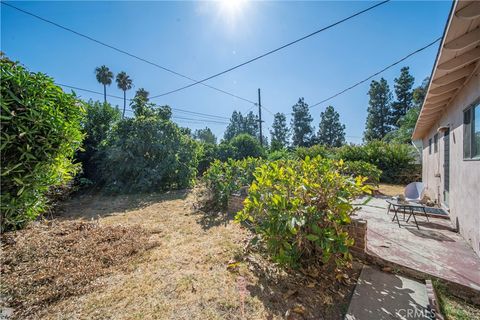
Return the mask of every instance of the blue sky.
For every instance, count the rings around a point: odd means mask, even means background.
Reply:
[[[365,1],[343,2],[241,2],[236,8],[221,2],[10,2],[21,8],[196,79],[200,79],[223,70],[343,18],[375,3]],[[431,42],[442,34],[451,5],[450,1],[435,1],[421,2],[393,1],[295,45],[207,82],[211,85],[252,100],[257,100],[257,87],[262,89],[262,104],[272,112],[285,112],[290,120],[291,106],[302,96],[308,104],[313,104],[372,74],[409,53]],[[104,90],[95,80],[94,67],[105,64],[114,72],[125,71],[133,78],[135,88],[145,87],[153,96],[191,83],[186,80],[72,34],[2,5],[1,10],[1,48],[11,59],[20,61],[32,71],[40,71],[52,76],[57,82],[98,91]],[[227,117],[235,110],[246,112],[252,105],[197,84],[197,86],[153,100],[159,104]],[[346,127],[347,141],[361,143],[368,106],[368,82],[344,94],[311,110],[317,130],[320,112],[329,104],[334,106]],[[382,74],[393,90],[393,81],[402,66],[408,65],[418,84],[431,72],[438,46],[435,45]],[[208,126],[221,138],[226,124],[176,120],[182,125],[194,129]],[[264,110],[264,131],[272,124],[273,116]],[[101,96],[77,91],[82,98],[92,98],[102,100]],[[106,92],[121,96],[122,92],[113,84]],[[122,100],[110,98],[111,103],[122,105]],[[190,115],[174,112],[175,116],[194,118]],[[127,92],[127,97],[133,97],[134,90]]]

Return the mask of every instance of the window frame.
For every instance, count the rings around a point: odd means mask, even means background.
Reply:
[[[470,126],[470,130],[468,139],[469,139],[468,143],[469,151],[469,156],[465,156],[465,141],[466,139],[465,134],[463,134],[463,138],[464,139],[463,144],[462,156],[464,161],[480,161],[480,152],[477,156],[472,156],[475,149],[475,111],[476,109],[480,110],[480,97],[463,110],[463,119],[462,123],[463,127],[463,133],[465,132],[465,126],[468,125]],[[465,122],[465,118],[467,111],[469,114],[469,122],[467,125]]]

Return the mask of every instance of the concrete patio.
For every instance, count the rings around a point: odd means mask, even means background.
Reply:
[[[387,214],[387,203],[385,199],[377,197],[363,204],[359,204],[360,210],[356,213],[356,217],[367,221],[366,249],[367,259],[375,264],[392,267],[392,269],[419,279],[438,278],[446,282],[457,295],[480,305],[480,258],[460,235],[453,230],[450,220],[438,218],[429,217],[429,223],[423,215],[417,215],[419,230],[415,225],[412,218],[408,223],[403,220],[403,214],[399,214],[400,222],[400,228],[396,221],[392,221],[393,213]]]

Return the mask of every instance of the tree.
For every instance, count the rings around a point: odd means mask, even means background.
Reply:
[[[262,157],[264,154],[264,150],[260,143],[256,138],[249,134],[244,133],[236,136],[230,141],[230,145],[232,146],[235,151],[234,157],[238,160],[243,159],[249,157]]]
[[[122,90],[124,94],[124,104],[122,117],[124,118],[125,117],[126,103],[126,91],[131,89],[133,85],[132,82],[133,82],[131,78],[123,71],[116,75],[116,80],[118,88]]]
[[[107,101],[106,96],[106,87],[107,85],[111,85],[114,75],[107,66],[103,65],[99,67],[98,66],[95,70],[96,76],[97,81],[103,85],[104,89],[104,103],[108,102]]]
[[[258,138],[259,134],[258,117],[251,111],[244,117],[240,111],[234,111],[230,119],[230,122],[225,131],[224,136],[225,141],[229,141],[237,135],[244,133]]]
[[[276,113],[274,116],[274,120],[272,126],[272,130],[270,130],[271,138],[271,146],[273,150],[278,150],[284,148],[288,145],[289,133],[289,129],[287,126],[286,115],[282,113]]]
[[[311,125],[313,119],[311,116],[308,105],[304,102],[304,98],[299,98],[298,102],[292,107],[292,111],[291,130],[293,133],[292,142],[294,146],[309,146],[312,141],[314,129]]]
[[[136,91],[135,96],[143,100],[148,101],[149,101],[149,93],[146,89],[142,88],[140,88]]]
[[[409,72],[409,67],[404,67],[401,69],[401,73],[399,77],[394,79],[394,89],[396,97],[396,101],[392,103],[392,110],[391,125],[395,127],[399,126],[398,122],[407,112],[412,106],[412,101],[413,95],[412,88],[415,80],[413,76]]]
[[[98,161],[97,157],[101,144],[107,137],[114,124],[120,120],[121,114],[118,107],[113,107],[108,103],[102,103],[90,100],[86,105],[87,114],[82,124],[83,131],[85,135],[82,148],[83,150],[77,153],[77,158],[82,164],[83,172],[84,176],[92,180],[96,180],[97,174]]]
[[[428,88],[428,86],[430,82],[430,77],[426,77],[422,82],[422,84],[418,87],[413,90],[413,93],[412,98],[414,107],[421,108],[423,104]]]
[[[206,127],[203,129],[199,129],[195,130],[193,137],[197,140],[208,144],[216,144],[217,140],[216,136],[213,133],[210,128]]]
[[[345,143],[345,125],[341,124],[340,121],[338,112],[336,112],[333,106],[328,106],[325,111],[326,112],[321,112],[320,117],[321,118],[319,126],[319,130],[317,136],[317,143],[328,146],[333,147],[339,147]]]
[[[423,80],[421,85],[413,90],[413,98],[412,96],[413,107],[409,109],[405,115],[398,120],[398,128],[395,130],[388,133],[383,139],[388,142],[403,143],[410,143],[412,134],[416,124],[420,111],[422,105],[427,91],[430,78],[428,77]]]
[[[392,96],[387,81],[383,78],[381,78],[380,82],[373,80],[370,85],[370,89],[368,93],[370,97],[369,102],[368,113],[366,123],[366,129],[364,133],[364,141],[378,140],[382,139],[387,133],[391,131],[391,102]]]

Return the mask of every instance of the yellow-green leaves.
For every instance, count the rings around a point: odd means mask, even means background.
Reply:
[[[255,181],[251,185],[249,195],[245,202],[245,209],[236,215],[238,221],[251,221],[256,232],[261,236],[273,258],[277,262],[294,266],[301,264],[303,258],[317,257],[327,264],[333,257],[339,266],[351,257],[348,252],[348,247],[353,245],[353,241],[344,230],[344,226],[350,223],[350,215],[354,209],[350,202],[364,191],[365,177],[353,178],[343,172],[348,163],[326,159],[319,157],[311,158],[307,155],[304,160],[279,160],[266,164],[261,165],[255,172]]]

